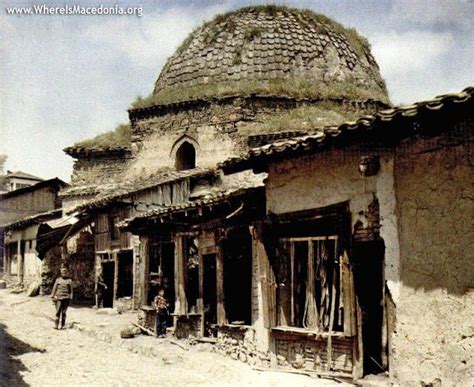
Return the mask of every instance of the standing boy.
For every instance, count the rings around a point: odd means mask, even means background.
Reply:
[[[63,329],[65,325],[66,317],[66,312],[69,305],[70,301],[73,297],[73,291],[72,282],[71,278],[69,278],[67,269],[63,267],[60,270],[60,277],[56,279],[53,289],[52,296],[54,302],[56,306],[56,310],[55,329],[59,329],[59,323],[61,320],[61,329]]]
[[[160,288],[158,294],[154,300],[154,305],[156,310],[155,333],[156,337],[166,337],[167,322],[168,316],[168,304],[166,298],[164,297],[165,291],[164,293],[164,288]]]

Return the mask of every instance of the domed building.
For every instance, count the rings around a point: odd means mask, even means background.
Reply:
[[[366,40],[353,30],[347,29],[327,18],[309,11],[281,7],[268,6],[246,8],[218,16],[192,33],[168,60],[157,80],[151,97],[137,100],[129,112],[132,125],[133,172],[165,167],[181,169],[191,166],[211,167],[231,156],[236,156],[251,147],[282,138],[321,130],[327,126],[333,126],[385,107],[388,99],[384,83]],[[184,156],[191,161],[182,161]]]
[[[129,112],[131,127],[131,140],[108,146],[95,146],[92,140],[64,150],[76,159],[71,193],[84,191],[93,194],[98,184],[113,186],[124,177],[128,181],[153,175],[160,171],[184,170],[196,167],[210,168],[230,157],[242,154],[250,148],[280,139],[319,131],[376,111],[387,106],[388,98],[384,83],[367,41],[354,30],[346,28],[326,17],[307,10],[273,6],[246,7],[217,17],[192,32],[165,64],[149,97],[136,100]]]

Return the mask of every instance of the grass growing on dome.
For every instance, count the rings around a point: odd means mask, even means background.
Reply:
[[[115,129],[98,135],[93,138],[84,140],[76,143],[72,146],[77,147],[91,148],[112,147],[126,147],[130,146],[132,129],[130,124],[119,124]]]
[[[302,131],[310,133],[327,126],[338,126],[346,122],[355,120],[362,115],[373,113],[373,111],[350,110],[334,103],[322,102],[317,105],[303,105],[296,108],[273,115],[263,122],[254,122],[248,123],[239,128],[239,132],[248,135],[264,133],[269,133],[297,131]]]
[[[204,84],[188,87],[179,87],[169,88],[149,96],[145,98],[139,97],[132,103],[131,109],[148,107],[154,105],[167,104],[185,101],[198,100],[206,100],[229,96],[247,96],[252,94],[274,96],[286,96],[296,98],[323,99],[337,99],[360,100],[377,99],[383,102],[388,102],[387,96],[377,88],[367,89],[355,86],[353,82],[349,81],[328,84],[311,82],[301,78],[291,77],[265,81],[256,79],[243,81],[230,81],[208,84]]]

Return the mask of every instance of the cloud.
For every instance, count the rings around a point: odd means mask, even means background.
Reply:
[[[122,19],[112,19],[104,23],[92,25],[84,33],[85,38],[96,44],[107,46],[126,58],[136,67],[138,72],[141,68],[154,69],[157,73],[166,60],[182,42],[191,31],[205,20],[224,10],[224,6],[217,5],[198,10],[193,6],[168,9],[162,12],[148,13],[144,8],[144,16],[139,19],[134,18]]]
[[[72,160],[60,150],[75,142],[114,128],[117,123],[128,121],[127,109],[138,94],[146,95],[151,91],[163,64],[192,30],[215,15],[245,4],[264,2],[263,0],[226,0],[220,3],[214,0],[162,0],[158,2],[144,1],[144,17],[8,17],[0,12],[0,144],[0,153],[6,150],[9,156],[7,168],[20,169],[44,177],[60,176],[67,179],[71,172]],[[474,3],[470,1],[396,1],[384,2],[341,0],[335,3],[324,0],[289,0],[284,2],[299,7],[310,7],[358,29],[368,36],[394,103],[409,103],[446,92],[457,91],[474,82],[472,71],[474,34],[472,26]]]
[[[454,37],[449,33],[437,33],[418,31],[412,31],[404,33],[400,33],[393,31],[391,33],[378,35],[372,39],[372,50],[381,69],[382,74],[387,77],[393,77],[410,72],[425,71],[428,66],[442,56],[449,52],[454,44]]]
[[[399,23],[403,21],[412,24],[418,24],[424,26],[441,27],[452,26],[464,28],[468,28],[472,27],[472,22],[474,14],[474,2],[471,0],[420,0],[416,1],[410,0],[397,0],[393,5],[391,11],[391,19]]]
[[[373,54],[379,65],[381,73],[386,81],[392,102],[396,104],[405,104],[428,99],[441,94],[459,91],[474,83],[474,76],[471,65],[474,60],[474,55],[469,42],[473,39],[472,33],[455,35],[451,32],[434,32],[416,30],[402,33],[393,31],[386,34],[375,35],[372,39]]]

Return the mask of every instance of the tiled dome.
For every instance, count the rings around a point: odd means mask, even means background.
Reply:
[[[253,93],[305,97],[388,101],[387,93],[377,65],[371,54],[368,43],[353,30],[345,28],[326,17],[307,10],[270,6],[257,7],[247,7],[215,18],[194,31],[183,43],[165,65],[155,85],[153,97],[166,100],[183,100],[202,97],[217,97],[225,94],[236,95]]]

